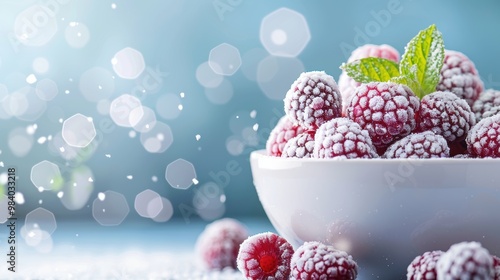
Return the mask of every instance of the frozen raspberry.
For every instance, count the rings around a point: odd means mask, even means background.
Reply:
[[[450,50],[445,50],[445,54],[444,63],[440,73],[440,80],[436,89],[438,91],[450,91],[452,92],[461,98],[465,99],[470,106],[472,106],[474,101],[478,98],[479,94],[483,91],[484,87],[483,83],[473,62],[461,52]]]
[[[428,251],[421,255],[416,257],[408,267],[407,270],[407,280],[437,280],[436,268],[436,264],[439,259],[444,252],[439,250],[435,251]]]
[[[492,255],[493,260],[493,264],[494,274],[493,280],[500,280],[500,258],[495,255]]]
[[[476,121],[479,122],[483,118],[494,115],[500,111],[500,90],[489,89],[482,92],[472,106],[472,110],[476,116]]]
[[[485,118],[478,122],[469,132],[466,139],[467,147],[469,153],[474,157],[484,158],[487,157],[491,157],[495,158],[500,157],[500,115],[498,114],[493,116]]]
[[[453,156],[453,158],[462,159],[467,159],[472,157],[468,154],[457,154]]]
[[[311,242],[306,242],[294,252],[291,262],[291,279],[301,280],[318,279],[334,279],[339,280],[356,279],[358,267],[352,256],[343,251],[337,250],[332,246],[323,244],[319,242],[313,241]]]
[[[316,132],[315,139],[315,144],[313,152],[313,158],[373,158],[378,157],[376,150],[372,143],[367,131],[362,129],[359,124],[347,118],[336,118],[320,126]]]
[[[438,91],[427,95],[421,99],[421,106],[419,111],[417,120],[418,122],[417,126],[419,131],[425,131],[429,130],[444,137],[449,142],[457,142],[463,140],[466,136],[468,132],[475,124],[475,117],[466,101],[462,99],[450,92],[442,92]]]
[[[273,156],[280,157],[285,146],[287,141],[301,133],[305,131],[302,127],[298,125],[294,125],[290,119],[286,116],[283,116],[278,122],[271,132],[268,139],[266,143],[266,150],[268,155]]]
[[[367,130],[375,146],[380,149],[387,147],[392,142],[409,134],[415,129],[416,125],[415,117],[420,107],[420,100],[407,86],[393,83],[381,82],[372,82],[367,84],[362,85],[356,89],[356,93],[353,97],[346,111],[348,117],[358,123],[362,128]]]
[[[308,158],[312,157],[314,146],[314,139],[315,131],[308,131],[300,134],[290,139],[286,144],[283,149],[281,157],[290,158],[288,157],[299,158]]]
[[[480,243],[476,242],[461,242],[451,246],[447,252],[443,253],[437,262],[436,270],[437,274],[437,279],[447,279],[451,280],[470,279],[486,280],[493,279],[494,272],[493,265],[493,259],[488,250],[482,247]]]
[[[328,120],[341,116],[341,96],[339,92],[338,87],[333,77],[322,71],[303,72],[296,81],[292,85],[286,94],[284,101],[284,108],[285,112],[293,122],[298,124],[307,129],[315,129]]]
[[[238,254],[237,263],[238,269],[244,274],[247,279],[258,280],[262,279],[269,280],[287,280],[290,274],[290,262],[294,251],[292,246],[283,238],[271,232],[267,232],[251,236],[242,243]]]
[[[385,158],[428,158],[449,157],[449,148],[445,138],[431,131],[425,131],[418,133],[414,133],[396,141],[387,149],[383,156]]]
[[[355,49],[351,54],[347,61],[349,63],[359,59],[370,57],[376,57],[383,58],[399,62],[400,57],[399,53],[396,49],[389,45],[384,44],[380,45],[366,44]],[[339,77],[338,81],[338,85],[340,92],[342,96],[343,106],[343,111],[344,113],[351,99],[354,94],[357,87],[362,84],[358,82],[348,76],[344,70]]]
[[[203,266],[209,269],[222,269],[226,267],[236,268],[236,259],[240,245],[248,236],[246,228],[237,220],[229,218],[225,218],[213,222],[207,226],[198,238],[195,247],[196,254]]]

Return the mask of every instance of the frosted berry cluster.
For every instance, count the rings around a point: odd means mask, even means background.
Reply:
[[[335,249],[333,246],[314,241],[310,242],[306,242],[294,251],[292,246],[282,237],[274,233],[268,232],[251,236],[241,244],[237,260],[238,268],[244,275],[247,279],[256,280],[285,280],[292,279],[296,280],[317,279],[326,279],[341,280],[356,279],[358,270],[358,264],[353,260],[352,256],[343,251]]]
[[[439,250],[426,252],[416,257],[410,264],[407,269],[407,280],[424,280],[447,279],[451,280],[470,279],[483,279],[500,280],[500,260],[497,256],[491,255],[487,249],[483,247],[479,242],[463,242],[454,244],[445,252]]]
[[[342,159],[365,158],[491,158],[500,157],[500,90],[485,89],[474,64],[468,57],[457,51],[442,49],[441,62],[438,49],[420,59],[409,58],[408,50],[415,48],[413,39],[401,59],[397,50],[388,45],[364,45],[354,51],[346,64],[340,66],[343,70],[338,85],[332,76],[323,71],[304,72],[293,82],[284,99],[284,115],[272,131],[266,145],[267,155],[290,158],[331,158]],[[407,69],[419,69],[413,60],[424,60],[430,65],[419,82]],[[429,39],[419,33],[420,42]]]

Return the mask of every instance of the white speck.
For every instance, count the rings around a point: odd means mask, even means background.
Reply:
[[[32,135],[36,132],[37,128],[37,126],[35,123],[34,125],[30,125],[26,127],[26,131],[28,135]]]
[[[104,201],[105,197],[105,194],[101,192],[98,193],[98,198],[100,201]],[[104,209],[103,210],[104,212]]]
[[[4,165],[3,161],[0,161],[0,167],[4,167]]]
[[[200,182],[195,178],[193,178],[192,181],[194,185],[196,185]]]
[[[64,194],[64,192],[60,191],[57,193],[57,197],[60,198],[62,198]]]
[[[125,177],[129,180],[132,180],[133,179],[133,175],[128,175]]]
[[[195,137],[198,142],[201,138],[201,135],[199,134],[198,133]]]
[[[54,180],[52,178],[50,181],[51,186],[54,182]]]
[[[69,82],[73,82],[73,78],[69,78]]]
[[[184,98],[185,97],[185,93],[183,92],[181,92],[180,95],[181,98]]]
[[[237,114],[236,119],[239,119],[239,116]]]
[[[69,94],[71,92],[69,90],[65,90],[65,94]]]
[[[80,24],[77,22],[73,22],[75,21],[71,22],[70,21],[69,26],[74,27]]]
[[[158,133],[156,137],[159,141],[163,141],[164,139],[164,135],[162,133]]]
[[[24,196],[22,193],[18,192],[16,192],[15,197],[15,199],[14,197],[16,203],[22,205],[20,204],[24,204],[25,201]]]
[[[65,148],[63,147],[61,147],[59,148],[60,152],[65,152]]]
[[[106,154],[105,155],[107,158],[111,158],[111,155],[110,154]]]
[[[76,237],[80,237],[79,236],[78,232],[77,234],[75,234]]]
[[[61,118],[60,117],[58,121],[60,122],[58,123],[63,123],[63,119]]]
[[[158,177],[156,176],[152,176],[151,180],[154,182],[157,182],[158,181]]]
[[[116,9],[117,7],[116,3],[112,3],[111,6],[112,9]]]
[[[45,143],[47,140],[47,138],[43,136],[41,138],[40,136],[37,140],[38,143],[41,144]]]
[[[44,191],[44,187],[43,186],[39,186],[38,189],[39,192],[43,192]]]
[[[184,105],[180,104],[179,103],[178,108],[181,112],[183,110],[183,106]]]
[[[52,139],[52,135],[49,135],[47,138],[48,141],[51,141]]]
[[[91,177],[89,177],[88,180],[88,182],[93,182],[93,178]]]
[[[254,131],[257,131],[259,126],[259,124],[257,123],[255,124],[254,124],[252,128],[253,128]]]
[[[130,130],[132,131],[129,131],[129,137],[131,138],[135,138],[136,136],[136,132],[134,130]]]
[[[75,181],[73,184],[73,187],[76,187],[78,185]]]
[[[225,203],[226,199],[226,197],[223,193],[220,197],[220,201],[221,203]]]
[[[35,75],[33,74],[31,74],[26,77],[26,82],[29,84],[33,84],[37,82],[37,79]]]
[[[42,204],[43,202],[43,200],[41,198],[39,201],[39,204]]]
[[[250,113],[250,117],[253,119],[256,118],[257,113],[256,110],[252,110]]]
[[[102,90],[102,86],[100,84],[98,87],[99,90]]]

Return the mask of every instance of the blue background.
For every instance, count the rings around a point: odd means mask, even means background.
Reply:
[[[92,202],[99,192],[111,190],[124,194],[131,210],[126,219],[143,219],[133,210],[135,195],[146,189],[152,189],[172,202],[174,217],[188,221],[199,218],[193,207],[193,198],[202,194],[204,184],[216,181],[220,188],[216,194],[205,192],[205,198],[217,200],[224,193],[223,205],[215,200],[215,207],[222,207],[209,220],[223,215],[233,217],[265,216],[253,186],[248,158],[251,151],[264,148],[267,134],[283,112],[282,100],[269,98],[252,76],[260,59],[269,55],[261,42],[259,33],[262,19],[277,9],[285,7],[304,15],[310,32],[310,40],[298,57],[279,59],[303,65],[303,71],[323,70],[336,78],[340,75],[339,65],[347,59],[348,52],[361,43],[390,44],[402,54],[406,43],[420,30],[434,23],[443,34],[446,48],[463,52],[474,62],[487,88],[500,88],[500,31],[500,1],[421,1],[417,0],[383,1],[265,1],[234,0],[80,1],[58,1],[57,31],[47,43],[41,46],[26,46],[12,39],[17,15],[35,4],[48,5],[49,1],[0,1],[0,81],[11,93],[28,85],[25,78],[33,72],[32,64],[36,57],[45,57],[50,64],[49,71],[35,76],[40,80],[47,77],[57,83],[59,92],[56,98],[47,102],[47,110],[35,121],[24,121],[14,117],[0,120],[0,160],[5,167],[16,166],[18,171],[18,190],[24,194],[26,202],[18,208],[18,215],[22,216],[40,206],[54,213],[56,219],[92,220]],[[54,120],[67,118],[77,113],[92,117],[95,125],[110,117],[97,112],[96,105],[81,96],[78,81],[84,72],[94,67],[101,67],[113,73],[111,60],[118,51],[129,46],[142,53],[146,66],[163,72],[160,86],[145,96],[141,103],[154,109],[157,99],[164,94],[185,95],[180,99],[183,108],[175,119],[162,119],[157,113],[157,118],[170,126],[174,142],[164,153],[148,153],[137,138],[129,138],[130,128],[117,127],[103,136],[96,149],[84,162],[94,173],[94,188],[86,206],[79,210],[68,210],[60,202],[54,191],[39,192],[29,180],[31,167],[42,160],[48,160],[59,165],[64,176],[74,166],[49,150],[46,144],[35,143],[27,155],[20,157],[14,155],[7,145],[10,130],[36,123],[38,127],[34,138],[60,133],[61,124]],[[208,99],[205,90],[196,77],[197,68],[209,59],[210,51],[224,42],[237,48],[243,59],[241,68],[232,76],[224,76],[224,82],[232,84],[233,94],[226,104],[215,104]],[[186,190],[173,189],[165,179],[166,165],[180,158],[193,163],[199,183]],[[90,38],[83,48],[72,48],[65,38],[65,30],[70,22],[79,22],[88,27]],[[277,85],[273,96],[284,96],[287,88],[298,75],[289,69],[278,68],[286,79],[276,78],[270,82]],[[136,87],[139,81],[116,78],[110,100]],[[247,144],[235,153],[228,151],[227,142],[236,138]],[[241,135],[241,128],[252,127],[256,122],[259,126],[257,133],[248,139]],[[397,11],[383,21],[375,16],[388,9],[388,5],[397,5]],[[201,212],[210,210],[211,204],[202,204]],[[259,59],[244,58],[250,51]],[[256,118],[248,117],[253,110]],[[157,175],[157,183],[150,179]]]

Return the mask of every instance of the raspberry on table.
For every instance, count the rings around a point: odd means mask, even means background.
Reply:
[[[274,233],[266,232],[251,236],[248,238],[241,244],[237,259],[237,266],[247,279],[258,280],[288,280],[290,273],[290,262],[294,251],[292,246],[284,238]]]
[[[468,132],[475,124],[475,117],[470,107],[465,100],[460,98],[451,92],[444,92],[438,91],[427,95],[421,99],[421,104],[417,119],[417,127],[418,131],[425,131],[429,130],[444,137],[449,142],[457,142],[463,140],[466,136]]]
[[[306,131],[302,127],[298,125],[294,125],[290,119],[286,116],[283,116],[278,122],[271,132],[268,139],[266,143],[266,150],[267,154],[271,156],[280,157],[285,146],[288,141],[292,138]]]
[[[387,82],[372,82],[362,85],[356,89],[356,93],[353,97],[346,111],[347,116],[352,120],[358,123],[362,128],[367,130],[371,138],[374,145],[379,149],[385,148],[394,141],[403,137],[411,133],[416,128],[416,114],[420,107],[420,100],[407,86],[399,84]]]
[[[493,258],[490,254],[487,249],[483,248],[479,242],[462,242],[453,245],[444,253],[441,256],[437,262],[436,270],[437,274],[437,279],[447,279],[451,280],[470,279],[486,280],[493,279],[494,274],[493,263]]]
[[[411,134],[393,143],[386,151],[383,156],[385,158],[430,158],[449,157],[450,150],[444,137],[431,131],[425,131],[423,132]]]
[[[347,118],[337,118],[325,123],[317,129],[314,142],[313,158],[374,158],[378,157],[375,147],[374,147],[367,131],[362,129],[359,124]]]
[[[484,118],[475,125],[469,132],[466,138],[467,148],[470,155],[474,157],[484,158],[487,157],[497,158],[500,157],[500,114],[497,114],[490,117]]]
[[[314,143],[315,131],[306,131],[290,139],[285,145],[282,152],[281,157],[288,158],[308,158],[312,157],[314,147]]]
[[[414,259],[408,267],[407,270],[407,280],[437,280],[436,266],[437,262],[441,256],[444,252],[440,250],[436,250],[434,251],[429,251],[422,254],[414,258]]]
[[[198,237],[195,247],[195,252],[201,263],[205,268],[212,269],[222,269],[226,267],[236,268],[236,259],[240,245],[248,236],[247,231],[243,224],[236,220],[231,218],[222,218],[224,219],[217,220],[207,225],[203,232]]]
[[[341,116],[341,96],[334,78],[322,71],[303,72],[296,81],[292,84],[290,89],[288,90],[284,99],[284,109],[286,114],[294,124],[298,124],[307,129],[314,130],[325,122],[334,118]]]
[[[474,64],[467,56],[460,52],[451,50],[445,50],[445,56],[443,66],[440,73],[440,80],[436,88],[439,91],[450,91],[452,92],[461,98],[465,99],[471,107],[485,87],[476,69]]]
[[[337,250],[332,246],[315,241],[310,242],[306,242],[295,251],[291,260],[291,279],[301,280],[318,279],[334,279],[339,280],[356,279],[358,270],[358,264],[353,260],[352,256],[343,251]]]
[[[370,57],[376,57],[388,59],[399,63],[400,56],[399,52],[391,46],[386,44],[379,45],[369,44],[365,44],[355,49],[351,54],[347,61],[349,63],[359,59]],[[339,77],[338,81],[338,85],[342,98],[342,111],[345,115],[345,110],[354,94],[357,87],[361,85],[361,83],[357,82],[346,74],[343,70]]]
[[[500,112],[500,90],[488,89],[483,91],[475,101],[472,106],[472,110],[475,114],[477,122],[486,117],[491,116]]]

